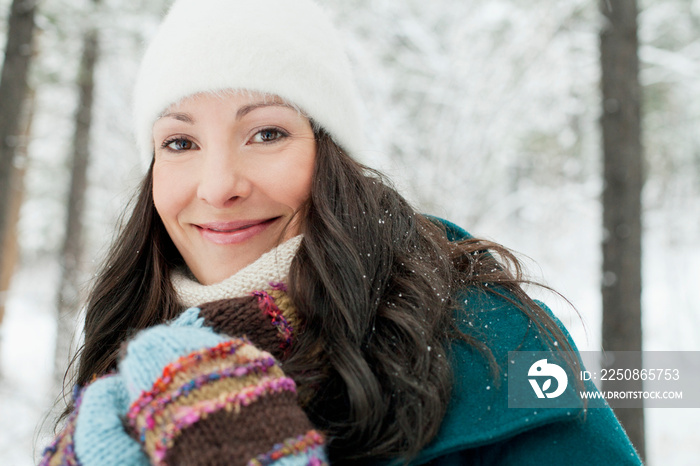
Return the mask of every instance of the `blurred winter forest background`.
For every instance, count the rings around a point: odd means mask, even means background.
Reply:
[[[365,104],[364,114],[371,150],[362,155],[369,164],[383,169],[421,210],[452,220],[477,235],[495,240],[520,253],[532,278],[555,288],[572,302],[580,316],[554,295],[530,290],[547,301],[570,329],[580,349],[601,348],[602,289],[616,282],[615,273],[602,271],[603,213],[601,198],[604,191],[601,116],[614,103],[601,98],[600,32],[607,20],[592,0],[325,0],[345,38]],[[53,422],[44,418],[56,399],[67,360],[65,343],[80,344],[79,304],[112,236],[117,221],[143,171],[131,135],[130,96],[142,44],[153,33],[168,0],[24,0],[24,8],[36,4],[33,46],[23,45],[22,54],[32,57],[23,114],[4,115],[19,122],[19,134],[6,141],[16,152],[12,169],[12,206],[5,246],[2,250],[4,276],[0,285],[0,412],[0,465],[31,465],[47,442]],[[642,302],[643,346],[645,350],[700,350],[700,301],[696,296],[700,278],[700,0],[639,0],[638,9],[644,186],[642,192]],[[650,466],[698,464],[700,419],[697,409],[646,409],[646,459]],[[11,0],[0,0],[0,37],[7,37]],[[80,185],[80,169],[72,169],[77,154],[87,158],[84,192]],[[93,112],[78,111],[80,101]]]

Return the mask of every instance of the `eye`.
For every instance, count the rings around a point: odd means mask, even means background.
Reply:
[[[270,143],[279,140],[288,136],[287,133],[277,128],[272,127],[270,128],[265,128],[255,133],[251,139],[250,143]]]
[[[184,151],[197,149],[198,147],[194,142],[186,138],[182,137],[176,137],[165,140],[162,144],[162,148],[173,151]]]

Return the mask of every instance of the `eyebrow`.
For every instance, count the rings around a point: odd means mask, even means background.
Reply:
[[[176,120],[191,124],[194,124],[194,118],[189,113],[175,112],[165,112],[159,116],[158,119],[168,118],[172,118]]]
[[[275,106],[280,107],[288,108],[296,110],[293,106],[283,102],[259,102],[250,104],[240,107],[236,113],[236,120],[239,120],[256,109]],[[159,116],[159,119],[166,118],[170,118],[190,124],[194,124],[195,120],[192,114],[180,112],[165,112]]]
[[[258,102],[241,107],[236,113],[236,120],[239,120],[251,112],[257,109],[265,107],[269,107],[274,106],[288,108],[295,110],[294,107],[284,102]]]

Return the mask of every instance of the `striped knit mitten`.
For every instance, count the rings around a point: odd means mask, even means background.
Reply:
[[[200,311],[198,316],[202,318],[201,324],[212,328],[215,332],[235,337],[246,337],[258,348],[270,353],[279,360],[284,360],[287,352],[293,343],[294,332],[298,329],[299,323],[295,308],[286,293],[286,285],[279,283],[273,283],[265,290],[254,291],[248,296],[214,301],[199,306]],[[183,320],[187,318],[183,316],[175,322]]]
[[[126,355],[118,367],[128,388],[131,407],[127,415],[127,421],[136,434],[153,464],[222,465],[326,465],[323,437],[312,428],[305,414],[296,401],[295,383],[284,374],[271,354],[258,349],[245,338],[229,338],[215,334],[210,327],[202,327],[205,318],[199,316],[199,309],[191,308],[171,325],[161,325],[141,331],[128,345]]]

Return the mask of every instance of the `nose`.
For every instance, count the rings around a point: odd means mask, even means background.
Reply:
[[[252,185],[245,162],[237,151],[229,147],[222,146],[217,148],[212,147],[202,153],[197,193],[198,197],[214,207],[219,208],[229,207],[234,203],[249,196],[252,190]]]

